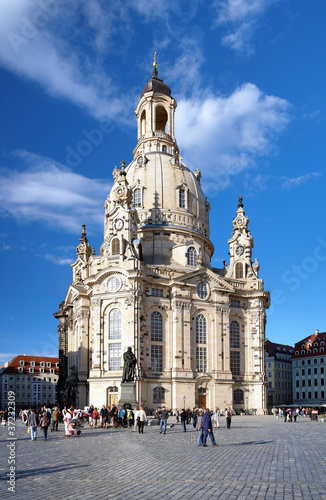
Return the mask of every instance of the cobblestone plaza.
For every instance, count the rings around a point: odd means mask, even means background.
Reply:
[[[226,429],[225,418],[221,418],[221,429],[213,430],[219,447],[212,447],[209,439],[207,448],[196,446],[198,432],[189,424],[186,434],[182,432],[181,423],[169,428],[166,435],[159,433],[159,426],[146,426],[143,434],[134,433],[128,429],[93,429],[85,425],[80,436],[64,437],[64,425],[59,425],[59,432],[49,433],[46,443],[39,428],[37,441],[31,441],[26,428],[20,421],[16,421],[16,482],[15,493],[8,491],[8,478],[9,436],[7,427],[1,427],[1,472],[0,495],[1,500],[13,498],[37,499],[125,499],[207,499],[211,498],[246,499],[326,499],[326,464],[325,460],[326,424],[300,417],[296,423],[286,423],[271,416],[237,416],[232,419],[231,430]],[[175,419],[171,417],[167,424],[173,423]]]

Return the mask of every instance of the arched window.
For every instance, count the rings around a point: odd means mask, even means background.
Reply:
[[[301,355],[304,355],[305,354],[305,350],[302,350],[301,353]]]
[[[108,389],[109,392],[112,393],[118,393],[118,388],[115,386],[110,386]]]
[[[109,338],[110,340],[121,339],[121,312],[119,309],[115,308],[110,311],[109,316]]]
[[[146,112],[145,109],[142,113],[141,118],[141,135],[144,135],[146,131]]]
[[[179,208],[186,208],[186,194],[185,189],[181,188],[179,190]]]
[[[162,147],[162,152],[166,152],[165,153],[167,152],[167,147],[168,146],[164,145]]]
[[[243,404],[244,400],[244,395],[243,390],[239,389],[235,389],[237,390],[234,390],[234,404]]]
[[[235,266],[235,279],[242,279],[244,277],[243,274],[243,263],[241,262],[237,262]]]
[[[141,207],[142,205],[142,192],[141,188],[135,188],[133,194],[133,203],[135,207]]]
[[[151,314],[151,341],[162,342],[163,342],[163,326],[162,315],[158,312],[156,311]]]
[[[317,353],[318,351],[317,347],[316,349],[315,347],[313,350],[313,353]]]
[[[197,257],[197,253],[195,248],[193,247],[189,247],[187,253],[187,265],[196,266]]]
[[[112,241],[112,255],[119,255],[120,253],[120,243],[119,238],[115,237]]]
[[[155,387],[153,390],[153,403],[165,403],[165,389],[162,387]]]
[[[199,344],[207,344],[207,322],[205,317],[201,314],[199,314],[196,318],[196,343]]]
[[[156,109],[156,131],[160,131],[165,132],[165,129],[168,118],[167,112],[163,106],[157,106]]]
[[[230,324],[230,348],[240,348],[240,332],[239,323],[236,321],[232,321]]]

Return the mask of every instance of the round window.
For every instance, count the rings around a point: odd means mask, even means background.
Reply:
[[[208,295],[208,289],[207,284],[203,282],[199,282],[197,285],[197,289],[196,287],[198,297],[202,299],[205,299]]]
[[[117,277],[112,277],[108,280],[107,284],[107,288],[110,293],[116,292],[120,289],[121,285],[121,279]]]

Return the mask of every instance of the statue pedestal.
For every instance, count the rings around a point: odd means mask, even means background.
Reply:
[[[135,382],[122,382],[120,388],[121,386],[121,394],[118,403],[119,406],[123,406],[124,404],[129,403],[130,404],[132,408],[138,407],[138,405],[135,398]]]

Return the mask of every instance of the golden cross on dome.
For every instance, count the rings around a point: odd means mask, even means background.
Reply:
[[[154,69],[157,69],[157,64],[156,57],[157,53],[156,51],[154,52],[153,65]]]

